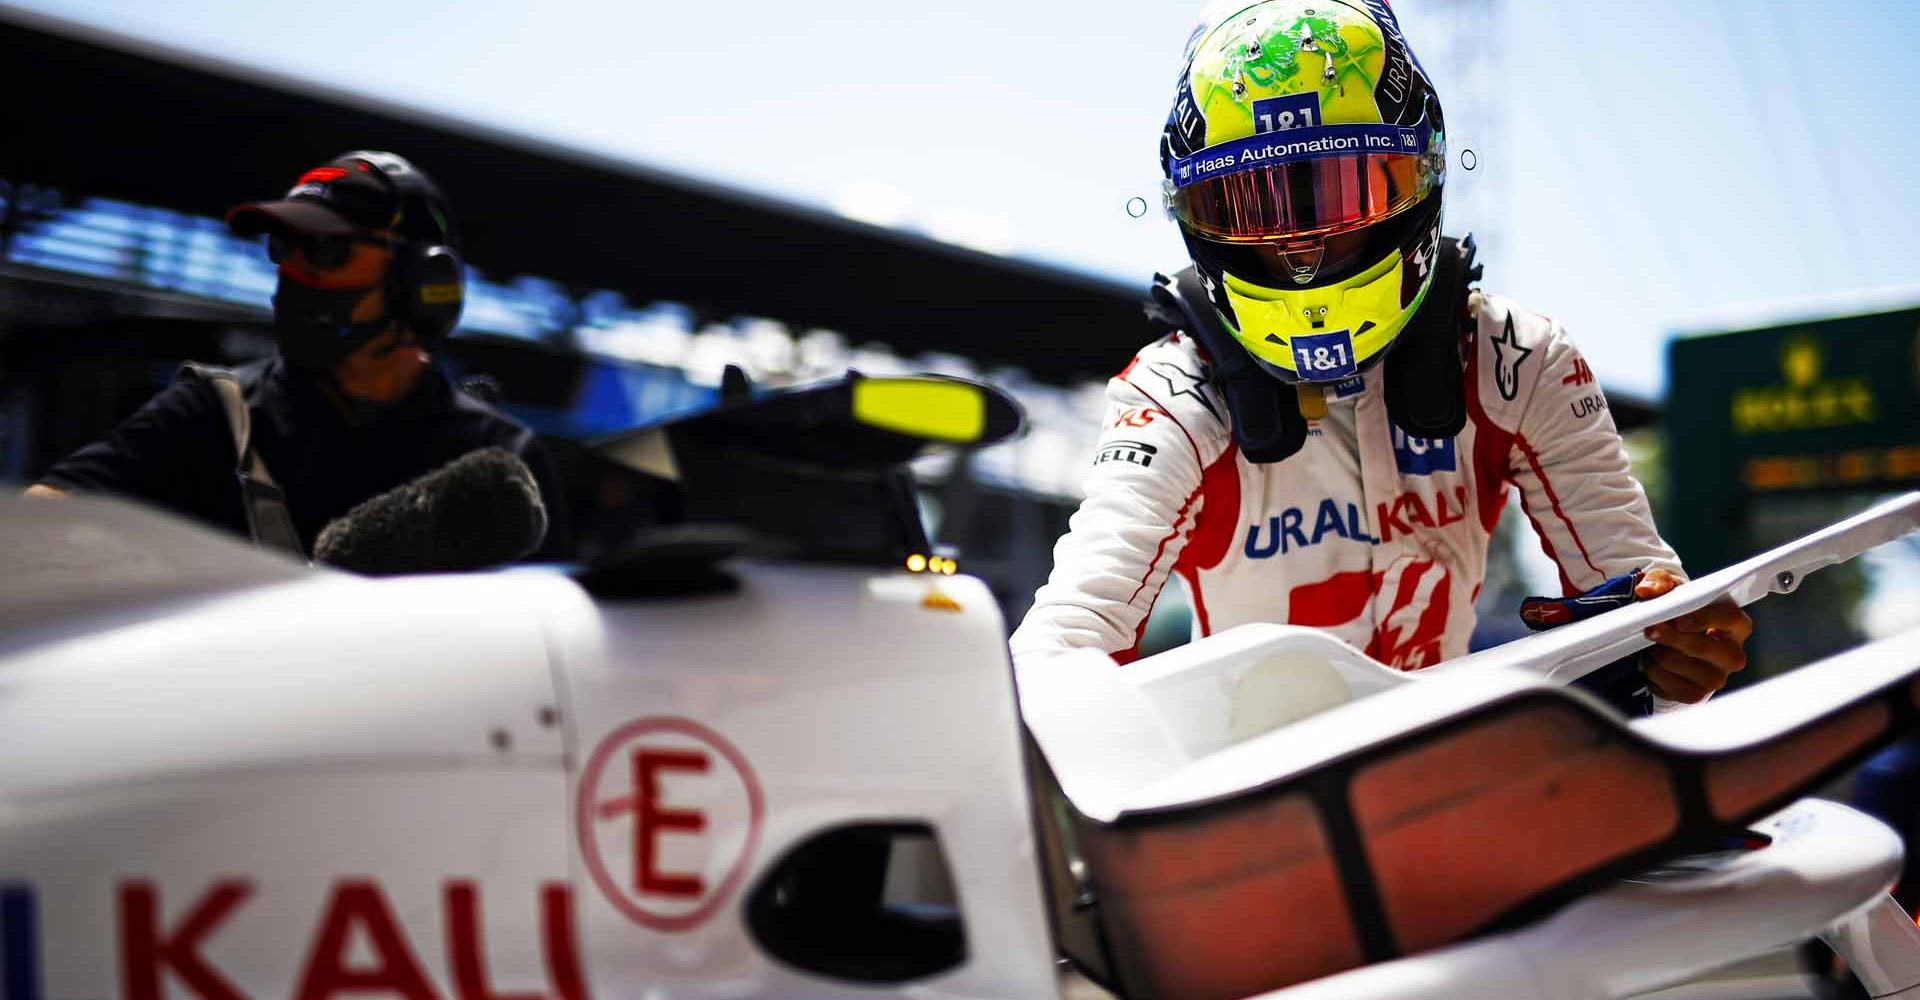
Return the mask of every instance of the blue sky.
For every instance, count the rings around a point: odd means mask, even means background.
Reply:
[[[333,0],[325,5],[232,0],[16,0],[16,6],[728,184],[1133,282],[1180,263],[1178,238],[1158,208],[1155,145],[1196,3],[1122,0],[1046,4],[997,0],[952,4],[860,2],[689,4],[647,0],[478,4],[445,0]],[[1650,393],[1662,386],[1662,342],[1672,331],[1920,301],[1920,276],[1912,262],[1920,196],[1907,176],[1920,156],[1913,120],[1920,101],[1920,4],[1902,0],[1812,6],[1771,0],[1506,1],[1500,25],[1472,23],[1454,36],[1445,0],[1398,0],[1410,38],[1447,97],[1462,59],[1488,69],[1505,117],[1486,123],[1452,109],[1449,124],[1479,148],[1479,169],[1450,172],[1456,204],[1447,228],[1491,230],[1487,285],[1563,321],[1610,385]],[[1136,195],[1155,207],[1137,220],[1125,208]],[[1463,218],[1471,189],[1488,217]]]

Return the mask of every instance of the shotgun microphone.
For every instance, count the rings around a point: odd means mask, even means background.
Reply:
[[[321,532],[314,546],[314,561],[369,575],[470,571],[510,563],[538,549],[549,524],[536,479],[523,460],[498,447],[473,451],[426,475],[367,500],[330,522]]]

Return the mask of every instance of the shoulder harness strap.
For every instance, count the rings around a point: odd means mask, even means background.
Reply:
[[[1393,345],[1385,363],[1384,388],[1391,421],[1410,435],[1431,439],[1456,437],[1465,427],[1466,415],[1464,361],[1461,349],[1462,325],[1467,321],[1469,286],[1481,277],[1482,268],[1474,263],[1475,245],[1470,234],[1462,240],[1442,237],[1435,258],[1435,276],[1425,301]]]
[[[245,387],[232,369],[187,361],[180,369],[178,377],[203,381],[212,387],[225,412],[237,455],[236,473],[251,534],[257,546],[290,554],[305,562],[306,552],[293,525],[284,492],[273,479],[265,463],[252,446],[249,409],[245,397]]]

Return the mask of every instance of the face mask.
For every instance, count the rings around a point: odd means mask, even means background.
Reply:
[[[322,289],[282,278],[273,299],[276,338],[281,355],[294,366],[315,371],[328,371],[350,353],[371,340],[390,325],[391,319],[387,317],[355,322],[351,318],[352,312],[373,286],[342,289]]]
[[[398,408],[404,400],[382,403],[338,393],[335,400],[339,403],[346,424],[351,427],[364,427],[373,423],[387,413]]]

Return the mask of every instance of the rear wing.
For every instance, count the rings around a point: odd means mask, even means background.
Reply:
[[[1010,395],[981,383],[930,375],[867,378],[850,372],[847,377],[789,389],[755,391],[733,375],[718,406],[596,440],[592,449],[607,461],[671,486],[682,515],[677,523],[645,532],[589,569],[585,582],[597,591],[644,572],[695,530],[726,529],[760,552],[801,559],[892,566],[929,551],[908,463],[932,447],[978,448],[1018,434],[1025,418]]]

